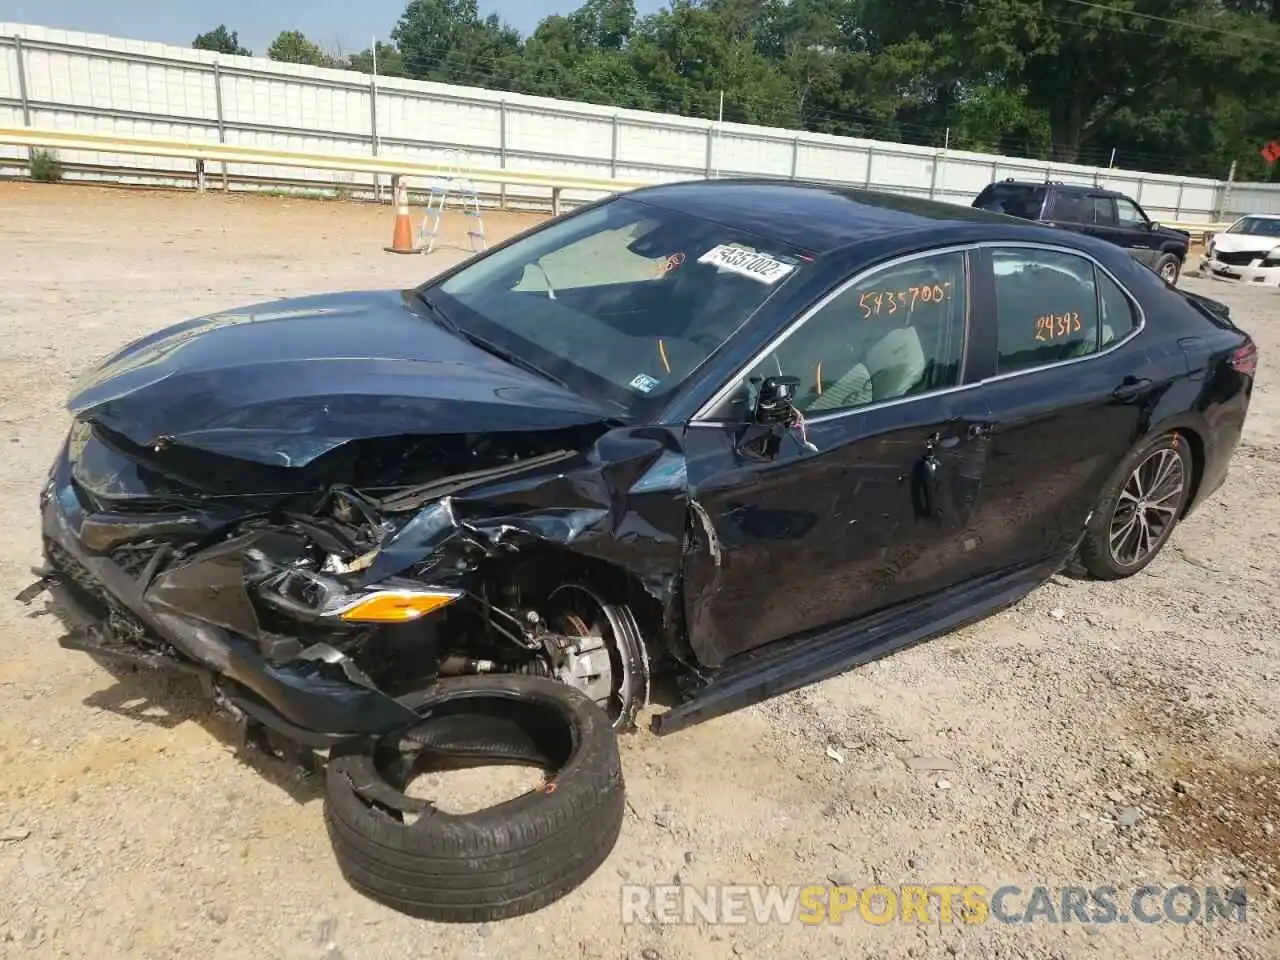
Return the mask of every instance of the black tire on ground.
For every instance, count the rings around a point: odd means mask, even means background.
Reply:
[[[624,786],[617,741],[606,713],[580,691],[554,680],[532,676],[494,675],[445,679],[404,701],[425,719],[407,735],[370,749],[337,749],[326,768],[325,821],[338,863],[347,882],[368,898],[412,917],[441,922],[476,922],[500,920],[539,910],[577,888],[604,863],[618,840],[625,811]],[[543,787],[492,807],[461,815],[447,814],[401,793],[413,777],[426,771],[499,764],[540,765],[548,777]]]
[[[1194,465],[1188,443],[1179,433],[1164,434],[1133,449],[1122,462],[1105,487],[1091,517],[1079,550],[1080,563],[1090,575],[1098,579],[1111,580],[1126,578],[1144,569],[1162,550],[1180,519],[1191,491]],[[1152,515],[1162,519],[1167,515],[1171,519],[1151,538],[1149,551],[1134,560],[1116,554],[1124,554],[1123,546],[1131,541],[1122,538],[1118,552],[1111,547],[1116,521],[1120,521],[1122,530],[1134,502],[1131,491],[1125,491],[1140,466],[1145,472],[1146,496],[1154,498],[1164,496],[1164,500],[1156,503],[1157,512]],[[1165,480],[1169,485],[1165,490],[1151,489],[1162,468],[1161,460],[1171,473]],[[1180,476],[1180,489],[1172,494],[1173,473]]]
[[[1156,261],[1154,265],[1154,271],[1175,286],[1179,278],[1182,264],[1177,255],[1172,253],[1163,253]]]

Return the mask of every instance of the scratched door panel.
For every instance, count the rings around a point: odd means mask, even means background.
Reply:
[[[966,252],[949,249],[900,258],[842,288],[792,332],[768,349],[744,379],[743,386],[774,376],[794,376],[799,383],[794,403],[805,419],[803,430],[789,429],[775,448],[760,445],[761,426],[692,427],[687,431],[689,484],[708,545],[696,545],[687,565],[686,612],[696,653],[708,664],[771,641],[840,623],[948,584],[962,574],[956,542],[972,515],[981,492],[983,445],[966,417],[985,420],[985,408],[959,386],[966,353],[970,269]],[[719,549],[719,562],[710,547],[712,534]]]
[[[686,611],[693,649],[709,664],[778,639],[856,618],[912,596],[933,592],[963,576],[971,555],[962,542],[981,489],[981,464],[965,460],[986,455],[982,438],[969,438],[969,425],[958,417],[954,396],[938,395],[813,423],[806,431],[814,452],[791,430],[771,461],[751,463],[735,447],[735,431],[729,428],[691,428],[686,435],[690,488],[699,518],[709,525],[716,541],[714,552],[701,544],[692,551],[686,571]],[[949,513],[941,519],[924,514],[918,497],[919,467],[934,437],[953,440],[941,452]]]

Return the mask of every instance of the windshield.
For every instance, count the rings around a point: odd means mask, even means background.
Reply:
[[[1280,218],[1252,217],[1245,217],[1228,229],[1226,233],[1264,236],[1269,237],[1280,237]]]
[[[675,389],[773,294],[795,276],[808,258],[784,246],[724,225],[625,198],[618,198],[567,218],[472,263],[438,285],[422,289],[464,333],[478,337],[561,380],[575,392],[612,401],[632,414]]]

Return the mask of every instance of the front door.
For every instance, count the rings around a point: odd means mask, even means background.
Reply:
[[[831,626],[951,584],[966,576],[965,531],[982,495],[986,409],[977,389],[962,389],[970,292],[967,252],[954,250],[896,261],[844,288],[786,337],[771,346],[706,421],[693,421],[686,433],[687,470],[695,535],[686,561],[685,596],[688,635],[699,660],[708,667],[769,642]],[[783,431],[747,423],[751,390],[768,376],[795,376],[802,382],[795,404],[804,420]]]
[[[1132,257],[1148,266],[1152,266],[1158,254],[1154,238],[1146,219],[1131,201],[1103,194],[1095,194],[1088,197],[1086,201],[1092,211],[1091,224],[1085,232],[1126,249]]]
[[[1160,256],[1162,239],[1153,229],[1153,223],[1134,202],[1124,197],[1115,197],[1116,225],[1122,244],[1130,249],[1135,257],[1153,268]]]
[[[1137,328],[1138,315],[1130,299],[1107,273],[1084,255],[1032,245],[1011,245],[987,250],[994,281],[996,341],[990,379],[981,388],[991,408],[993,427],[981,507],[972,522],[972,536],[979,540],[987,570],[1031,563],[1065,553],[1075,543],[1103,485],[1141,434],[1144,408],[1159,390],[1161,380],[1139,342],[1130,338]]]

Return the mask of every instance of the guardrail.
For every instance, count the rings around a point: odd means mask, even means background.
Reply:
[[[567,176],[561,174],[505,169],[456,167],[389,155],[346,154],[333,152],[315,153],[262,148],[218,143],[206,143],[137,136],[120,136],[26,127],[0,128],[0,143],[20,146],[181,158],[196,161],[198,189],[204,190],[203,162],[255,164],[406,177],[441,178],[461,177],[479,183],[546,187],[551,190],[553,213],[559,214],[561,194],[565,190],[594,191],[605,193],[617,193],[648,185],[644,182]]]
[[[0,127],[0,144],[97,152],[172,157],[196,161],[197,188],[205,190],[204,162],[255,164],[406,177],[442,178],[461,177],[479,183],[546,187],[551,190],[553,214],[559,214],[563,190],[616,193],[651,185],[647,182],[571,176],[544,172],[486,168],[463,168],[388,155],[345,154],[336,152],[310,153],[218,143],[205,143],[139,136],[121,136],[30,127]],[[1164,225],[1189,232],[1194,240],[1205,242],[1207,235],[1226,229],[1231,223],[1168,222]]]
[[[1162,222],[1162,225],[1175,229],[1183,230],[1191,234],[1192,242],[1206,243],[1208,236],[1222,231],[1228,228],[1234,221],[1215,223]]]

